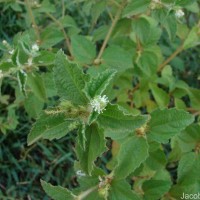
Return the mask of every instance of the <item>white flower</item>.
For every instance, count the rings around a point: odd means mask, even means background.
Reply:
[[[36,52],[39,51],[39,47],[36,43],[32,45],[32,51]]]
[[[33,62],[32,64],[32,57],[28,58],[28,64],[27,62],[28,66],[32,66]]]
[[[156,3],[160,3],[160,0],[152,0],[152,2]]]
[[[180,9],[178,9],[177,11],[176,9],[175,16],[178,18],[180,18],[184,16],[184,12]]]
[[[99,114],[103,112],[104,109],[105,111],[105,108],[107,105],[109,101],[107,96],[105,95],[101,96],[97,96],[92,100],[91,100],[90,104],[95,112],[98,112]]]
[[[14,49],[10,50],[9,49],[9,54],[12,55],[13,55],[14,51]]]
[[[78,170],[77,172],[76,170],[76,175],[82,177],[86,176],[86,174],[80,170]]]
[[[3,78],[3,72],[4,71],[0,70],[0,79]]]
[[[8,44],[6,40],[4,40],[2,41],[3,45],[7,45]]]

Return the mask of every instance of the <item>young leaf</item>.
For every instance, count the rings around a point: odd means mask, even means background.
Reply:
[[[41,183],[42,187],[48,196],[49,196],[54,200],[74,200],[76,196],[71,192],[67,189],[60,186],[54,186],[49,183],[46,182],[42,180],[41,179]]]
[[[104,152],[106,151],[106,143],[102,130],[98,128],[99,127],[95,124],[90,125],[92,126],[87,126],[85,132],[85,139],[86,137],[85,146],[85,150],[82,149],[80,144],[77,144],[76,150],[80,164],[80,167],[81,165],[83,171],[88,174],[91,175],[91,173],[94,167],[94,162],[97,158],[99,156]]]
[[[28,136],[28,145],[30,145],[37,141],[37,140],[41,138],[46,139],[52,140],[53,139],[58,139],[66,135],[67,133],[76,128],[76,124],[77,125],[75,121],[68,120],[67,122],[66,117],[64,114],[56,114],[50,115],[43,113],[35,123],[30,132]]]
[[[91,81],[86,84],[86,88],[85,89],[86,93],[90,98],[94,98],[95,96],[102,95],[102,94],[106,89],[109,84],[113,78],[116,72],[115,70],[107,70],[99,74],[96,78],[92,78]]]
[[[128,138],[127,137],[126,141],[121,144],[119,152],[117,156],[118,164],[115,170],[114,169],[114,174],[117,179],[122,179],[126,177],[137,168],[139,167],[141,163],[145,161],[148,156],[148,144],[145,138],[142,137],[132,136]]]
[[[122,110],[119,109],[118,105],[109,105],[111,104],[107,105],[106,109],[100,116],[99,114],[98,121],[99,125],[105,129],[105,135],[108,137],[110,137],[115,140],[116,139],[124,138],[125,137],[135,130],[135,129],[140,127],[141,126],[147,121],[148,117],[146,116],[138,116],[128,115],[124,114]]]
[[[71,37],[72,51],[74,58],[75,56],[76,61],[77,61],[83,64],[91,64],[95,58],[96,54],[96,48],[94,44],[89,40],[85,37],[80,35],[75,35]]]
[[[147,133],[149,139],[160,142],[165,142],[176,134],[183,130],[194,121],[194,117],[188,113],[182,110],[170,109],[165,109],[163,110],[156,110],[151,113],[151,119],[148,124],[149,129]]]
[[[23,93],[26,97],[26,92],[25,88],[27,79],[27,74],[26,73],[22,71],[18,71],[17,75],[18,81],[20,88],[20,89]]]
[[[68,100],[76,104],[80,105],[85,104],[87,103],[87,99],[85,95],[82,90],[85,86],[85,76],[80,68],[75,64],[70,63],[67,59],[63,52],[61,50],[57,53],[55,61],[55,66],[53,70],[54,72],[54,78],[58,94],[63,100]]]

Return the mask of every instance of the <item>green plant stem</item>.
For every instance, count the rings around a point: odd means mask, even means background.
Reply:
[[[38,42],[40,42],[40,36],[39,29],[36,23],[33,13],[31,8],[30,1],[29,0],[25,0],[26,5],[29,16],[32,24],[32,26],[35,32]]]
[[[60,22],[60,21],[55,18],[54,16],[49,13],[46,13],[46,15],[50,18],[59,26],[63,33],[65,39],[66,45],[70,54],[71,57],[72,55],[72,51],[70,41],[67,35],[63,26]]]
[[[182,50],[183,52],[183,44],[181,44],[167,59],[159,66],[158,71],[159,72],[161,72],[169,62],[175,58]]]
[[[98,188],[98,186],[95,186],[83,192],[78,196],[77,195],[76,200],[82,200],[86,198],[87,196]]]
[[[121,5],[119,9],[118,9],[114,18],[110,27],[110,29],[109,29],[104,41],[102,45],[98,55],[94,62],[95,63],[97,63],[98,64],[100,59],[101,59],[103,53],[109,40],[112,33],[119,19],[123,9],[124,8],[126,4],[126,0],[124,0]]]
[[[65,4],[64,0],[62,0],[62,18],[64,18],[65,14]]]

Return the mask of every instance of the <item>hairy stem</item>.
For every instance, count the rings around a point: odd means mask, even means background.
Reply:
[[[29,16],[32,24],[32,26],[35,32],[38,42],[40,42],[40,36],[39,29],[36,23],[32,10],[31,5],[29,0],[25,0],[26,5]]]
[[[113,20],[109,30],[102,45],[98,55],[94,62],[97,63],[99,63],[99,59],[100,60],[105,49],[107,44],[114,29],[114,28],[118,21],[120,17],[122,11],[126,4],[126,0],[124,0],[121,5],[117,11],[115,16]]]

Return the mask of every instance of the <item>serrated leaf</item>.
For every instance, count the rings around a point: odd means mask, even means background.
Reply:
[[[106,89],[110,82],[113,78],[116,73],[116,71],[114,70],[107,70],[99,74],[96,78],[92,78],[86,85],[85,91],[87,95],[91,98],[94,98],[95,96],[102,95],[103,93]]]
[[[39,74],[33,73],[29,73],[27,77],[27,82],[28,86],[29,86],[36,97],[40,99],[40,100],[44,102],[47,101],[47,97],[46,90],[43,79],[42,78]]]
[[[99,112],[92,111],[89,116],[88,121],[88,125],[90,125],[95,121],[97,120],[99,114],[97,113]]]
[[[106,109],[100,116],[99,114],[98,121],[99,125],[105,129],[105,135],[108,137],[110,137],[115,140],[116,139],[124,138],[136,129],[143,125],[148,119],[148,118],[149,117],[140,115],[136,116],[125,114],[124,114],[122,110],[119,109],[118,105],[109,105],[111,104],[107,105]]]
[[[80,68],[75,64],[70,63],[67,59],[63,52],[61,50],[57,53],[55,61],[55,66],[53,70],[54,76],[54,78],[58,94],[61,98],[61,99],[70,101],[78,105],[87,104],[87,99],[85,95],[82,90],[85,86],[85,76]]]
[[[194,152],[190,152],[182,156],[181,160],[179,161],[178,172],[178,183],[184,185],[189,185],[193,184],[198,181],[200,180],[200,175],[199,171],[200,167],[200,156]]]
[[[196,46],[200,44],[199,29],[199,27],[198,26],[194,26],[189,33],[187,37],[184,42],[183,47],[185,49],[191,48]]]
[[[84,123],[82,123],[79,128],[78,131],[77,137],[77,141],[80,146],[83,150],[85,150],[86,142],[86,136],[85,135],[86,127]]]
[[[199,110],[200,108],[200,90],[198,89],[193,88],[189,88],[187,91],[190,98],[192,108]]]
[[[140,200],[141,198],[132,190],[131,189],[129,184],[124,180],[113,180],[111,184],[110,190],[109,193],[109,198],[107,199],[112,200]]]
[[[123,17],[129,17],[133,15],[138,15],[136,14],[144,13],[148,8],[148,6],[150,2],[150,0],[133,0],[135,1],[130,1],[130,3],[128,4],[124,10],[123,15]]]
[[[141,137],[138,137],[135,135],[126,139],[126,141],[121,144],[119,152],[117,156],[118,165],[114,171],[114,174],[117,179],[122,179],[126,177],[137,168],[139,167],[141,163],[145,161],[148,156],[148,144],[145,138]]]
[[[171,182],[170,181],[162,180],[150,180],[146,181],[143,185],[142,188],[144,192],[144,200],[151,200],[160,199],[164,194],[168,192],[171,186]]]
[[[54,200],[74,200],[76,196],[71,193],[73,192],[71,192],[67,189],[60,186],[54,186],[49,183],[45,182],[46,181],[41,180],[41,183],[42,187],[48,196],[52,198]]]
[[[25,89],[27,78],[27,74],[26,73],[22,71],[18,71],[17,76],[20,89],[25,96],[26,96],[26,89]]]
[[[114,46],[109,46],[104,52],[102,57],[103,61],[103,65],[107,66],[108,67],[116,70],[120,72],[127,70],[125,69],[133,68],[132,57],[131,53],[127,51],[119,46],[113,45]]]
[[[133,21],[132,23],[132,27],[133,31],[137,36],[137,40],[138,38],[144,47],[145,46],[155,45],[158,41],[161,35],[161,30],[158,28],[157,23],[154,19],[146,16],[143,16],[138,19]]]
[[[72,49],[72,53],[76,60],[77,61],[82,64],[90,64],[94,61],[96,54],[96,48],[94,44],[89,40],[85,37],[80,35],[74,35],[73,37],[72,35],[71,41]]]
[[[162,110],[156,110],[151,113],[151,119],[148,124],[149,129],[147,133],[148,138],[159,142],[165,142],[176,134],[183,130],[194,121],[194,117],[190,114],[189,113],[182,110],[170,109],[166,109]]]
[[[28,140],[27,138],[28,145],[30,145],[42,138],[51,140],[54,139],[58,139],[64,136],[76,127],[76,122],[74,121],[68,120],[67,122],[66,117],[64,114],[57,114],[49,115],[51,114],[42,113],[33,126],[28,136]]]
[[[167,106],[169,103],[169,96],[164,90],[160,88],[155,84],[150,84],[150,88],[155,99],[157,104],[158,104],[159,108],[163,108],[167,107]]]
[[[174,40],[176,36],[177,26],[176,18],[174,14],[175,13],[170,14],[166,13],[166,15],[162,23],[163,26],[166,30],[169,36],[170,41],[173,41]]]
[[[163,151],[159,149],[156,149],[158,150],[149,153],[149,157],[147,159],[145,163],[146,163],[148,167],[149,167],[153,170],[158,170],[162,168],[165,168],[166,162],[167,164],[166,157]]]
[[[81,144],[77,144],[76,149],[77,154],[79,161],[81,167],[84,172],[90,175],[94,167],[94,162],[97,158],[99,156],[105,151],[106,151],[106,143],[102,130],[98,128],[99,127],[95,124],[90,125],[92,126],[87,126],[85,132],[85,137],[86,139],[85,144],[85,148],[84,152],[83,150],[80,145]]]
[[[64,41],[64,37],[62,31],[57,28],[56,28],[53,26],[49,27],[48,27],[44,29],[43,30],[41,34],[41,41],[42,41],[40,46],[41,48],[45,48],[46,49],[51,48],[55,45],[62,41],[63,39]]]

